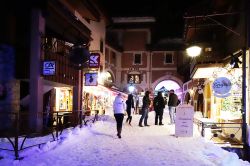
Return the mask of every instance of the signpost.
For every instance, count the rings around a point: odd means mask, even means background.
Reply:
[[[193,123],[194,111],[194,107],[190,105],[186,104],[184,104],[179,106],[176,108],[176,112],[175,129],[175,136],[186,137],[192,137],[193,135]]]

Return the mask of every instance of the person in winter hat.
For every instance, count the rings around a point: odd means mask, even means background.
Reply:
[[[131,110],[134,109],[134,103],[133,96],[134,95],[130,94],[129,93],[128,98],[126,101],[126,107],[127,105],[126,109],[128,117],[126,121],[127,123],[128,121],[131,126],[131,123],[132,119]]]
[[[125,107],[125,102],[123,101],[121,93],[118,93],[114,100],[113,105],[114,116],[116,120],[117,126],[117,134],[118,138],[121,138],[121,134],[123,121],[124,117],[124,113],[126,106]]]

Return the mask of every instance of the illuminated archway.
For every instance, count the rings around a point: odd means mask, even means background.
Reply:
[[[182,93],[182,92],[178,91],[181,89],[180,85],[176,82],[172,80],[164,80],[160,82],[156,85],[156,86],[154,90],[154,92],[163,91],[163,92],[167,92],[171,90],[172,88],[179,97]]]

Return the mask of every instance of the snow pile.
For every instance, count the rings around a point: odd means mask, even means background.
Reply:
[[[57,142],[49,142],[39,147],[28,148],[20,153],[20,156],[25,158],[23,160],[15,161],[13,156],[13,152],[4,151],[0,150],[0,156],[5,157],[0,162],[1,166],[17,165],[24,166],[49,166],[47,165],[60,166],[68,165],[77,166],[101,166],[105,165],[122,166],[135,166],[133,165],[155,166],[159,165],[184,166],[188,165],[193,166],[245,166],[250,165],[247,161],[240,160],[235,153],[226,151],[210,142],[207,142],[195,132],[193,137],[174,137],[175,125],[167,125],[169,121],[167,112],[164,115],[164,126],[158,126],[154,125],[154,113],[150,111],[149,120],[150,127],[138,127],[139,115],[133,115],[132,126],[128,125],[125,121],[126,117],[125,116],[122,134],[122,138],[118,139],[116,135],[116,124],[112,116],[100,116],[98,121],[92,125],[73,128],[64,131]],[[38,141],[36,140],[26,140],[29,141]]]

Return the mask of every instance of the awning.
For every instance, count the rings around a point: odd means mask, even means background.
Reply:
[[[223,67],[223,64],[221,63],[215,63],[213,64],[200,64],[196,65],[193,71],[192,72],[190,77],[193,79],[204,78],[209,78],[213,77],[214,72],[217,71],[218,71],[219,68]]]

